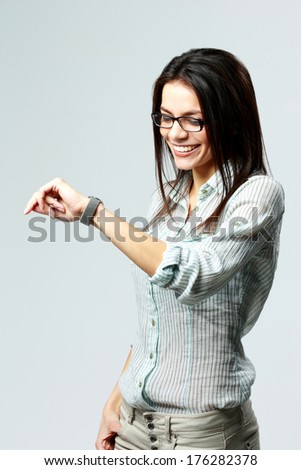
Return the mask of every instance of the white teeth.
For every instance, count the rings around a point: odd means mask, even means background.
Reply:
[[[189,152],[193,150],[199,146],[197,145],[193,145],[195,146],[174,146],[174,149],[178,152]]]

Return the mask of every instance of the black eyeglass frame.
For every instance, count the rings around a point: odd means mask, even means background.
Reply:
[[[204,120],[188,116],[184,116],[174,117],[163,113],[157,112],[155,112],[151,114],[151,117],[153,121],[153,122],[157,127],[165,129],[171,129],[173,126],[175,121],[177,121],[180,127],[186,132],[201,132],[203,129],[206,123]],[[199,123],[200,129],[198,130],[188,130],[184,128],[181,124],[181,119],[191,119],[196,121]],[[158,125],[155,120],[155,116],[164,116],[172,120],[172,125],[169,127]]]

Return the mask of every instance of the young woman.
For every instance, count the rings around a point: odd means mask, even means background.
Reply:
[[[97,449],[259,449],[258,425],[249,399],[255,376],[254,367],[245,355],[241,339],[255,324],[270,291],[276,267],[281,223],[284,207],[284,195],[281,186],[270,176],[263,155],[263,143],[255,95],[248,71],[236,57],[225,51],[213,49],[194,49],[171,60],[155,83],[152,114],[159,188],[154,194],[150,205],[148,226],[143,232],[115,216],[96,198],[85,197],[58,178],[41,187],[30,200],[25,210],[46,214],[51,210],[54,217],[72,221],[80,217],[83,223],[91,223],[100,230],[133,262],[138,308],[138,328],[137,337],[120,378],[105,405],[96,444]],[[165,176],[171,166],[174,170],[174,179],[170,180]]]

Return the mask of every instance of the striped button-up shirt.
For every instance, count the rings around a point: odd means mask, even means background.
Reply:
[[[199,190],[197,207],[188,218],[189,195],[172,189],[169,196],[177,203],[172,218],[165,216],[148,231],[156,238],[166,241],[167,245],[162,261],[153,276],[149,276],[133,263],[133,269],[138,309],[138,328],[128,369],[121,376],[119,384],[122,395],[128,403],[137,408],[170,413],[191,414],[238,406],[249,398],[255,375],[254,367],[245,354],[241,339],[255,324],[271,289],[277,262],[281,223],[284,210],[284,194],[281,185],[269,176],[257,174],[250,177],[229,199],[213,233],[198,233],[194,228],[208,217],[221,201],[223,188],[220,172],[216,172]],[[158,190],[153,196],[149,213],[150,218],[162,204]]]

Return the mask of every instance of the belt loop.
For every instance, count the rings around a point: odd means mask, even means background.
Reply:
[[[129,424],[132,424],[133,420],[134,420],[135,410],[133,407],[129,406],[128,415],[128,416],[127,420]]]
[[[171,422],[171,418],[170,416],[166,416],[165,419],[165,436],[167,441],[170,442],[171,442],[171,425],[170,420]]]
[[[239,406],[240,414],[241,414],[242,424],[246,424],[248,416],[249,400],[246,402],[245,402]]]

